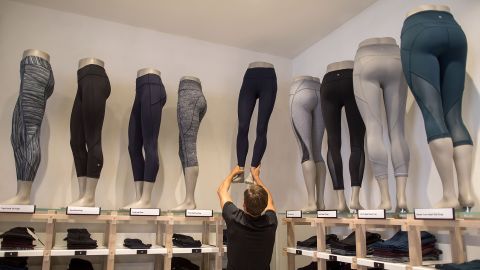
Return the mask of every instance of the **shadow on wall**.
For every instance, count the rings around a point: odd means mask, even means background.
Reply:
[[[10,129],[7,133],[8,143],[5,143],[7,149],[1,149],[4,151],[3,154],[8,154],[8,167],[13,169],[11,174],[12,178],[10,179],[5,179],[2,181],[8,181],[12,187],[12,193],[5,194],[3,198],[0,201],[2,201],[15,196],[16,192],[16,180],[15,161],[12,147],[10,142],[11,128],[12,118],[15,104],[18,98],[18,94],[9,97],[7,102],[4,103],[10,106],[2,106],[1,119],[2,123],[10,123]],[[40,146],[43,148],[43,145]]]
[[[42,124],[40,134],[40,141],[41,159],[39,167],[32,187],[32,191],[31,200],[33,203],[36,202],[36,195],[39,187],[44,180],[48,164],[49,164],[49,154],[48,148],[49,150],[50,136],[50,125],[49,120],[46,114],[45,115]],[[47,105],[48,107],[48,100]]]

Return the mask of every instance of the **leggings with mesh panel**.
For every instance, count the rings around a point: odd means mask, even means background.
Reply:
[[[363,178],[364,166],[364,146],[365,126],[356,103],[354,94],[352,76],[353,69],[344,69],[329,72],[324,76],[320,90],[323,116],[326,128],[328,140],[328,146],[327,163],[333,183],[334,190],[344,190],[343,167],[341,153],[341,139],[342,135],[341,130],[341,114],[342,108],[345,108],[346,115],[350,137],[350,145],[351,151],[349,163],[349,167],[351,182],[351,186],[361,186]]]
[[[467,41],[463,31],[450,13],[439,11],[425,11],[409,16],[404,23],[401,36],[401,55],[403,70],[408,84],[422,112],[428,141],[442,138],[451,137],[454,146],[473,144],[471,137],[463,122],[461,113],[462,101],[466,71]]]
[[[308,160],[313,160],[316,162],[324,162],[321,153],[322,143],[325,127],[322,114],[320,98],[320,82],[309,79],[304,79],[302,80],[296,81],[292,84],[290,92],[290,107],[291,119],[294,132],[302,155],[301,160],[302,163]]]

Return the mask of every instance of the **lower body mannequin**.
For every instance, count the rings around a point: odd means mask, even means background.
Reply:
[[[312,80],[301,80],[293,83],[290,94],[290,106],[292,125],[302,156],[302,170],[307,191],[307,206],[301,210],[305,211],[325,210],[324,198],[324,194],[326,171],[325,163],[321,155],[322,143],[325,127],[321,110],[320,93],[320,83]]]
[[[391,155],[397,190],[397,211],[403,212],[407,210],[406,197],[406,186],[409,163],[409,150],[405,138],[404,129],[407,89],[407,85],[403,75],[400,57],[400,48],[396,45],[389,44],[380,45],[376,44],[372,46],[360,47],[356,54],[353,79],[356,102],[366,126],[366,136],[368,157],[380,190],[381,200],[377,209],[391,210],[392,206],[389,192],[388,175],[388,153],[383,141],[383,133],[382,112],[385,108],[388,133],[390,139]]]
[[[238,105],[238,122],[239,122],[236,146],[237,154],[237,162],[241,170],[244,170],[246,158],[249,146],[248,137],[250,121],[258,98],[258,111],[256,137],[252,158],[251,167],[255,168],[259,166],[266,149],[267,143],[267,133],[269,120],[275,104],[277,89],[277,80],[274,68],[250,68],[246,70],[239,96]],[[253,183],[253,179],[249,175],[246,180],[243,173],[234,177],[234,182],[242,182]]]
[[[466,71],[467,41],[463,31],[450,14],[443,16],[443,12],[429,12],[416,15],[410,20],[405,22],[402,37],[402,49],[401,54],[404,73],[411,90],[422,112],[430,150],[442,183],[443,193],[442,199],[433,206],[438,207],[462,207],[468,209],[474,206],[474,197],[471,184],[472,158],[473,142],[468,131],[463,122],[461,111]],[[455,195],[454,172],[454,165],[456,170],[459,196]],[[442,24],[436,24],[439,20]]]
[[[194,194],[198,176],[199,170],[197,155],[197,137],[200,124],[206,112],[207,108],[206,100],[201,90],[201,86],[198,82],[189,80],[182,80],[179,87],[177,111],[177,117],[179,129],[179,155],[182,165],[185,182],[186,194],[184,201],[172,210],[179,211],[196,208],[195,198]]]
[[[334,189],[337,194],[337,205],[336,209],[339,211],[348,211],[344,192],[343,167],[342,157],[340,152],[341,148],[341,111],[344,106],[350,135],[350,142],[351,152],[349,164],[352,192],[349,208],[356,210],[363,209],[359,200],[359,195],[361,184],[363,179],[364,163],[364,146],[365,126],[356,103],[353,90],[352,73],[351,69],[342,70],[332,71],[324,76],[320,92],[321,96],[322,111],[328,138],[328,152],[327,163],[332,180]]]
[[[106,101],[110,94],[110,84],[104,69],[102,67],[94,65],[88,65],[78,70],[79,79],[77,92],[72,111],[70,124],[71,138],[70,143],[73,155],[79,186],[79,198],[68,205],[73,206],[91,207],[95,206],[95,193],[98,181],[103,165],[103,155],[101,141],[101,137],[106,105]]]
[[[41,160],[40,137],[41,124],[42,122],[48,97],[52,94],[54,85],[52,71],[49,63],[45,60],[39,57],[33,56],[26,56],[21,63],[21,82],[20,93],[14,111],[12,121],[12,126],[11,141],[15,158],[17,181],[17,191],[15,196],[1,203],[4,204],[10,204],[23,205],[30,204],[30,197],[32,185],[38,169]]]
[[[136,193],[136,201],[123,207],[124,209],[137,208],[150,208],[152,192],[159,168],[158,143],[158,137],[160,129],[162,110],[166,102],[166,92],[160,77],[155,74],[147,74],[137,78],[136,83],[136,94],[130,117],[128,133],[129,143],[128,147],[131,161]]]

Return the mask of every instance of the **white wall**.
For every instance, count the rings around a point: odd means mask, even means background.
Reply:
[[[0,170],[2,174],[0,201],[14,195],[16,188],[15,165],[10,141],[12,112],[19,92],[19,65],[23,50],[30,48],[40,49],[50,54],[56,83],[53,95],[48,101],[41,133],[42,160],[34,185],[33,200],[38,207],[63,207],[77,196],[77,182],[69,143],[70,135],[69,127],[70,115],[77,86],[76,72],[79,58],[96,57],[105,61],[107,73],[111,81],[112,93],[108,100],[103,131],[104,166],[97,190],[97,204],[104,209],[116,209],[132,201],[134,197],[131,165],[127,149],[128,144],[127,131],[129,116],[135,93],[136,70],[145,67],[154,67],[160,69],[167,93],[167,102],[164,108],[159,138],[160,168],[153,196],[154,206],[169,210],[184,199],[184,187],[180,161],[178,157],[178,132],[176,110],[178,82],[182,75],[193,75],[201,79],[208,106],[208,110],[199,130],[198,147],[200,171],[196,193],[198,208],[219,210],[216,189],[219,183],[236,163],[237,101],[243,75],[250,61],[266,61],[275,64],[278,80],[278,98],[270,123],[268,148],[263,160],[263,175],[278,200],[278,207],[283,208],[294,200],[287,192],[294,174],[291,170],[296,146],[288,124],[288,86],[291,74],[291,60],[283,58],[129,26],[102,20],[8,1],[0,1],[0,79],[2,83],[0,99],[0,143],[2,151],[0,158]],[[252,150],[256,123],[252,121],[250,148]],[[244,185],[235,186],[234,193],[239,195]],[[249,165],[251,150],[247,161]]]
[[[480,54],[480,37],[478,33],[478,14],[480,14],[480,2],[473,0],[449,1],[412,1],[393,0],[389,1],[379,1],[374,4],[305,51],[293,60],[293,75],[300,75],[306,74],[322,77],[329,63],[344,60],[353,60],[359,42],[367,38],[391,36],[400,41],[400,34],[405,15],[410,9],[424,3],[437,3],[446,4],[450,6],[455,17],[467,35],[469,49],[467,63],[467,71],[466,86],[463,101],[463,112],[464,120],[474,141],[474,166],[472,179],[477,198],[476,205],[479,206],[480,182],[476,179],[480,178],[480,152],[477,147],[480,136],[480,119],[476,116],[480,115],[480,61],[478,61]],[[442,197],[440,181],[427,144],[423,121],[419,108],[415,103],[406,115],[406,135],[410,150],[410,166],[408,186],[408,204],[410,208],[430,207]],[[375,207],[379,204],[378,188],[367,161],[366,172],[362,189],[361,200],[364,206],[371,208]],[[331,181],[327,179],[327,206],[333,206],[334,201],[328,192],[331,188]],[[348,134],[344,134],[343,142],[345,142],[343,149],[344,157],[348,157]],[[394,178],[390,178],[390,193],[394,202],[395,197]],[[344,166],[344,175],[346,175],[346,186],[349,186],[349,177],[348,166]],[[348,165],[348,159],[344,159],[344,163]],[[326,151],[326,139],[323,144]],[[347,123],[344,118],[343,124]]]

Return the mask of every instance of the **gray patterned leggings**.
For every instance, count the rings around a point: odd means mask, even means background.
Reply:
[[[16,168],[17,180],[28,181],[33,181],[37,172],[41,160],[40,139],[40,131],[47,100],[53,92],[54,84],[53,73],[49,62],[42,58],[35,56],[26,56],[21,62],[20,69],[21,83],[19,96],[14,111],[12,121],[12,126],[11,141],[15,158]]]
[[[202,92],[201,86],[198,82],[191,80],[181,80],[179,87],[178,97],[177,116],[179,131],[179,156],[181,160],[183,169],[189,167],[198,166],[196,141],[197,143],[197,136],[201,120],[203,119],[207,109],[207,105],[206,100]]]

